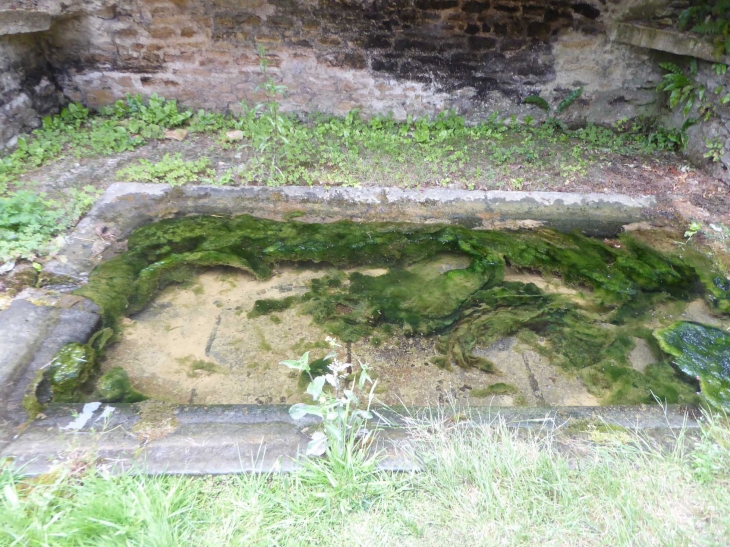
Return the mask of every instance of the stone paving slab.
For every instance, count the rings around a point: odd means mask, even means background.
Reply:
[[[143,405],[100,405],[79,424],[78,415],[84,416],[82,405],[50,405],[44,417],[27,425],[0,453],[0,458],[9,458],[24,474],[35,475],[47,472],[57,464],[91,460],[98,464],[136,472],[195,475],[249,472],[290,471],[297,466],[297,455],[303,452],[309,439],[308,433],[318,421],[310,417],[297,421],[291,419],[286,405],[246,405],[176,406],[157,414],[157,422],[148,420]],[[406,425],[420,422],[425,416],[430,416],[429,423],[480,424],[503,420],[508,427],[524,430],[553,431],[572,423],[605,423],[637,431],[660,432],[671,436],[681,429],[696,430],[699,426],[696,410],[679,407],[646,406],[642,407],[565,407],[557,409],[532,407],[473,409],[461,412],[445,411],[376,409],[376,423],[382,427],[380,446],[385,450],[384,469],[405,471],[418,469],[417,463],[411,460],[403,449],[409,441]]]

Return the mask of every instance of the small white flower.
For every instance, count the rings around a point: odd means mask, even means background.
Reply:
[[[336,339],[332,337],[328,336],[325,339],[326,342],[332,347],[343,347],[339,344],[338,344]]]

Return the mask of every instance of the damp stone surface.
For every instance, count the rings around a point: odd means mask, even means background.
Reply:
[[[169,402],[194,404],[235,403],[291,403],[301,401],[306,382],[277,363],[309,351],[313,358],[322,358],[334,343],[343,360],[369,362],[381,380],[378,400],[385,405],[424,405],[464,399],[475,405],[578,405],[651,403],[657,398],[668,403],[699,403],[697,380],[673,364],[672,356],[660,350],[652,332],[680,317],[700,313],[725,326],[730,290],[706,257],[690,250],[660,252],[662,239],[655,231],[627,233],[609,241],[544,229],[507,231],[473,230],[458,226],[337,222],[326,224],[263,220],[245,215],[231,219],[203,216],[162,221],[137,229],[129,239],[127,252],[100,265],[77,294],[95,301],[101,308],[105,327],[90,345],[102,354],[102,370],[125,369],[135,393]]]

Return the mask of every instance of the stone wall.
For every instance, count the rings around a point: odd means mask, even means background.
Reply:
[[[57,109],[61,95],[96,108],[132,93],[157,94],[180,100],[185,106],[220,111],[237,111],[240,101],[255,102],[265,99],[257,87],[269,77],[288,88],[281,102],[285,111],[343,114],[356,107],[366,114],[425,115],[452,108],[474,122],[493,114],[544,117],[537,107],[521,104],[523,97],[537,93],[554,103],[581,85],[584,89],[582,97],[564,114],[569,122],[613,123],[619,119],[658,113],[656,86],[662,75],[658,61],[679,58],[610,39],[619,21],[673,17],[686,6],[686,0],[388,0],[63,0],[8,0],[17,13],[35,10],[23,32],[48,29],[41,32],[0,36],[0,147],[13,141],[13,135],[37,125],[40,116]],[[727,139],[730,134],[728,107],[722,107],[711,121],[691,128],[689,153],[694,160],[704,162],[705,140]],[[717,86],[709,63],[701,63],[700,79],[711,89]],[[722,162],[713,166],[719,176],[728,179],[730,139]],[[683,120],[675,112],[666,122],[680,127]],[[262,47],[268,67],[265,75],[259,66]]]
[[[56,85],[51,68],[43,53],[40,40],[37,34],[15,34],[11,35],[0,35],[0,150],[15,144],[17,134],[39,126],[41,117],[56,111],[63,97]]]
[[[58,81],[68,97],[97,107],[132,92],[173,97],[192,107],[235,111],[240,100],[261,100],[255,88],[269,75],[289,89],[282,106],[291,111],[319,111],[342,114],[357,106],[366,113],[425,114],[452,108],[472,119],[480,119],[494,112],[541,115],[535,107],[519,107],[522,97],[537,92],[550,99],[558,99],[580,85],[585,87],[583,99],[568,114],[577,119],[606,122],[653,111],[654,88],[660,72],[645,50],[611,42],[607,35],[611,25],[641,1],[637,0],[342,0],[120,0],[106,4],[97,0],[94,12],[77,12],[56,22],[47,35],[49,58],[56,69]],[[261,74],[257,47],[266,48],[268,75]]]

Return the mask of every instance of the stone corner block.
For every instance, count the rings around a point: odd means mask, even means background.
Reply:
[[[42,11],[22,10],[0,10],[0,35],[8,35],[41,32],[50,29],[52,20],[50,13]]]

